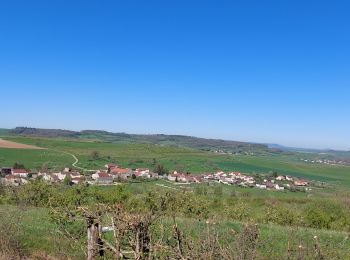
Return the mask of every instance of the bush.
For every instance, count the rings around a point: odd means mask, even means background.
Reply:
[[[328,203],[320,202],[315,202],[307,206],[305,214],[305,224],[309,227],[317,228],[322,229],[330,229],[341,230],[345,229],[349,230],[350,223],[349,216],[350,212],[348,212],[341,204],[331,201],[326,202]]]
[[[265,223],[271,223],[281,225],[291,226],[298,225],[300,222],[300,217],[296,210],[293,210],[281,205],[277,203],[278,204],[268,204],[265,209],[266,214],[265,215],[263,221]]]

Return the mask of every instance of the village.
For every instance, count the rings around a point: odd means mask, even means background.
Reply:
[[[32,180],[41,179],[46,182],[54,184],[63,183],[67,185],[87,184],[92,185],[114,185],[123,182],[154,180],[164,180],[178,184],[220,183],[224,185],[232,185],[242,187],[281,191],[288,190],[294,191],[299,190],[307,191],[311,190],[309,181],[302,179],[292,177],[287,175],[267,174],[262,174],[253,176],[239,172],[232,172],[226,173],[222,171],[218,171],[214,173],[193,174],[174,171],[166,175],[161,175],[152,171],[147,168],[130,169],[121,167],[115,164],[106,164],[105,169],[97,170],[91,173],[83,173],[77,170],[69,168],[65,168],[61,171],[51,172],[42,171],[36,172],[31,172],[23,168],[19,169],[15,168],[7,167],[0,168],[0,182],[4,185],[18,186],[26,184]]]

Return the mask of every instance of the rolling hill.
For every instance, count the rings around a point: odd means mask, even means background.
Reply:
[[[2,132],[14,136],[40,137],[51,138],[64,138],[87,139],[115,143],[144,143],[160,145],[184,147],[208,151],[216,151],[222,153],[252,153],[259,154],[269,152],[279,152],[279,149],[270,149],[266,144],[260,144],[244,142],[222,140],[218,139],[209,139],[180,135],[166,135],[162,134],[142,135],[122,133],[115,133],[98,130],[90,130],[76,131],[57,129],[46,129],[22,127],[15,127],[17,128],[7,130]]]

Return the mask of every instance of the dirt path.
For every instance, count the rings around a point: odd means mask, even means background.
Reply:
[[[79,163],[79,161],[77,157],[73,154],[69,152],[62,151],[58,151],[56,152],[61,152],[66,154],[72,156],[75,161],[72,163],[72,167],[79,169],[84,171],[95,172],[95,170],[88,169],[77,166],[77,163]]]

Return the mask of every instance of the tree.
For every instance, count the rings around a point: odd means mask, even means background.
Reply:
[[[66,175],[63,181],[64,185],[71,185],[71,178],[69,174],[66,174]]]
[[[92,159],[94,160],[98,160],[100,157],[100,155],[98,151],[92,151],[91,154]]]
[[[18,162],[16,162],[13,166],[14,169],[24,169],[25,167],[22,163]]]
[[[46,162],[42,164],[41,169],[42,172],[47,172],[49,168],[49,166],[48,162]]]
[[[155,167],[154,172],[159,174],[160,175],[168,175],[168,171],[162,164],[158,164],[156,168]]]

